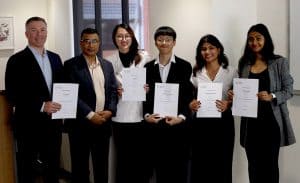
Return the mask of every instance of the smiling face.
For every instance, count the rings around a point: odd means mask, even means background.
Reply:
[[[207,63],[218,62],[218,57],[220,53],[220,49],[215,46],[211,44],[206,42],[206,43],[203,44],[201,48],[201,55],[202,57]]]
[[[115,41],[119,50],[123,53],[127,53],[129,50],[132,43],[132,37],[128,31],[126,29],[119,27],[116,33],[115,37]]]
[[[26,26],[26,30],[25,34],[28,40],[28,44],[33,47],[38,48],[43,48],[47,38],[47,25],[42,21],[32,21],[27,25]]]
[[[93,34],[83,34],[82,39],[81,37],[80,45],[82,52],[85,56],[92,57],[96,56],[99,50],[100,41],[99,36],[95,33],[91,33]]]
[[[160,54],[171,54],[172,52],[173,47],[175,46],[176,42],[173,38],[172,36],[162,35],[161,35],[157,37],[155,41],[155,44],[158,49]]]
[[[265,43],[265,39],[263,35],[259,33],[254,31],[255,32],[250,32],[248,36],[248,45],[251,50],[255,53],[259,53],[263,48]]]

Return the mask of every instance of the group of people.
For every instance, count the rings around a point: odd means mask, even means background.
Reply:
[[[231,110],[233,95],[233,78],[254,78],[259,80],[258,105],[258,118],[241,117],[241,144],[245,149],[247,157],[250,183],[259,183],[264,182],[279,183],[279,173],[278,160],[280,147],[296,143],[288,114],[287,102],[292,96],[293,80],[289,72],[288,62],[284,57],[274,54],[274,46],[269,32],[266,26],[262,24],[253,25],[248,31],[244,52],[240,60],[238,69],[230,66],[222,44],[214,35],[209,34],[201,37],[196,50],[196,62],[193,68],[189,62],[175,55],[173,49],[176,44],[176,33],[173,28],[166,26],[159,27],[154,34],[155,45],[160,53],[152,61],[147,53],[139,48],[138,42],[131,27],[126,24],[116,25],[112,33],[112,41],[118,50],[105,59],[97,56],[101,41],[97,29],[87,28],[81,32],[80,46],[82,53],[63,63],[58,55],[46,49],[44,45],[47,37],[47,23],[42,17],[30,17],[25,24],[28,43],[27,47],[9,58],[5,75],[5,85],[8,98],[14,108],[13,124],[17,146],[17,170],[19,183],[34,183],[37,175],[41,176],[45,183],[59,183],[61,132],[63,124],[69,135],[72,171],[72,183],[90,183],[89,158],[91,154],[94,183],[108,183],[110,138],[112,135],[115,149],[115,183],[148,183],[152,178],[157,183],[197,183],[205,181],[222,183],[231,183],[235,131],[234,120]],[[77,114],[75,119],[58,120],[51,119],[51,115],[61,109],[61,105],[52,100],[51,96],[53,83],[79,83]],[[197,118],[196,113],[203,105],[197,98],[197,88],[199,83],[222,83],[222,99],[215,102],[217,108],[221,114],[221,118]],[[178,101],[178,112],[176,116],[163,116],[154,111],[155,83],[164,83],[179,84]],[[145,101],[122,101],[124,68],[146,68]]]

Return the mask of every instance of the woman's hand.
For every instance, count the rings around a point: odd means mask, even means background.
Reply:
[[[201,105],[201,102],[196,100],[197,99],[193,99],[189,104],[189,109],[193,112],[197,112]]]
[[[149,91],[149,86],[150,85],[146,84],[145,83],[144,88],[147,94]]]
[[[151,123],[158,123],[162,118],[158,115],[160,114],[150,114],[152,115],[147,115],[145,118],[146,122]]]
[[[233,95],[234,96],[233,90],[228,90],[227,94],[229,102],[230,101],[234,100],[233,99]]]
[[[262,91],[257,94],[259,100],[264,101],[268,101],[268,102],[272,101],[273,98],[271,94],[266,91]]]
[[[123,92],[123,90],[122,86],[121,86],[117,88],[117,93],[119,97],[121,97]]]
[[[217,107],[219,112],[223,112],[227,110],[229,107],[231,102],[230,102],[226,100],[216,100],[216,107]]]

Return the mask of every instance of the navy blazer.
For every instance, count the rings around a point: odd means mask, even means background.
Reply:
[[[168,75],[166,83],[179,83],[179,90],[178,111],[178,115],[182,114],[186,117],[190,117],[190,113],[188,105],[192,101],[193,97],[193,86],[190,80],[192,72],[192,68],[190,63],[180,58],[175,56],[175,63],[171,62],[170,70]],[[154,103],[155,83],[162,83],[162,78],[161,80],[159,69],[159,65],[155,64],[155,60],[152,60],[145,65],[146,69],[146,82],[149,86],[149,91],[146,96],[146,100],[143,106],[144,112],[143,110],[144,115],[148,113],[149,114],[153,114]]]
[[[72,58],[64,63],[64,68],[67,82],[75,83],[79,83],[78,104],[77,113],[77,117],[82,119],[86,119],[86,117],[91,111],[95,111],[96,103],[96,92],[95,94],[93,83],[87,63],[83,55],[80,55]],[[117,98],[117,85],[112,64],[108,61],[98,58],[99,61],[102,68],[105,80],[105,101],[104,110],[108,110],[112,112],[113,116],[116,114]]]
[[[38,124],[42,120],[50,120],[52,116],[40,111],[44,101],[51,101],[52,99],[51,93],[49,91],[41,69],[38,63],[30,49],[27,46],[25,49],[11,56],[8,61],[5,74],[5,86],[7,97],[10,102],[15,108],[15,116],[16,124],[29,129]],[[62,62],[60,58],[57,54],[50,51],[47,51],[52,71],[52,79],[53,83],[63,81],[63,67]]]

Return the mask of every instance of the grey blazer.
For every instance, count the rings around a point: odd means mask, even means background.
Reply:
[[[295,136],[293,130],[289,116],[289,112],[287,106],[287,100],[293,96],[292,91],[293,93],[293,79],[289,71],[289,62],[285,58],[280,56],[276,56],[276,58],[268,61],[268,69],[270,80],[270,92],[276,94],[276,100],[271,101],[272,110],[273,108],[273,113],[279,126],[280,130],[281,140],[280,145],[285,146],[290,145],[296,142]],[[242,146],[245,146],[245,138],[247,134],[246,131],[248,118],[242,117],[241,132],[241,137],[240,142]],[[250,63],[248,64],[244,64],[243,66],[239,65],[239,73],[241,78],[248,78],[250,70]]]

